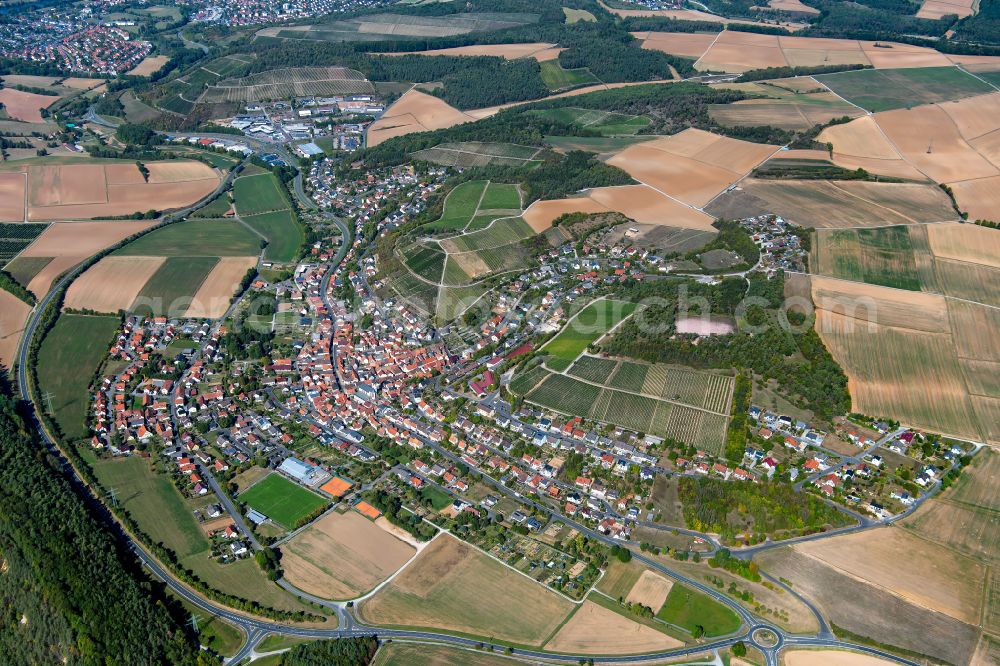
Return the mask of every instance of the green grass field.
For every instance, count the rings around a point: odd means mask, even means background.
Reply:
[[[479,180],[462,183],[453,189],[448,195],[445,201],[442,217],[438,220],[427,224],[423,228],[429,231],[448,231],[452,230],[459,231],[465,228],[472,218],[477,210],[479,202],[487,182]]]
[[[276,176],[270,173],[238,177],[234,182],[233,189],[237,212],[241,215],[251,215],[264,212],[288,209],[291,205],[285,193]]]
[[[82,438],[88,435],[86,422],[89,405],[89,383],[105,356],[120,322],[117,317],[62,314],[45,338],[38,355],[38,382],[43,402],[67,437],[74,439]]]
[[[572,107],[559,108],[534,111],[534,113],[555,121],[586,128],[607,137],[623,135],[630,136],[649,126],[651,121],[645,117],[605,111]]]
[[[570,320],[560,333],[543,347],[544,352],[555,358],[545,361],[549,367],[558,370],[564,370],[592,343],[598,339],[614,326],[632,313],[636,309],[636,304],[605,299],[591,303]]]
[[[30,282],[53,258],[49,257],[17,257],[5,266],[4,270],[9,273],[20,284],[26,287]]]
[[[192,213],[192,217],[205,218],[211,218],[215,219],[222,218],[231,210],[231,203],[227,194],[223,193],[208,204],[197,210]]]
[[[299,521],[327,503],[325,499],[276,473],[273,473],[238,496],[240,500],[262,513],[272,520],[290,529],[295,527]]]
[[[392,643],[387,642],[380,648],[371,666],[521,666],[524,662],[495,654],[448,647],[439,645]]]
[[[903,69],[872,69],[847,71],[817,76],[816,79],[847,100],[869,111],[876,112],[959,99],[966,97],[993,92],[992,86],[955,67],[926,67]]]
[[[305,240],[305,236],[302,225],[298,223],[290,210],[287,210],[240,217],[243,221],[268,239],[268,244],[265,250],[265,258],[272,261],[281,262],[289,262],[296,259]]]
[[[230,256],[257,256],[260,251],[260,239],[240,223],[233,220],[219,220],[193,219],[170,224],[147,234],[117,251],[115,255],[142,256],[209,256],[213,257]]]
[[[469,233],[448,239],[447,243],[453,244],[458,252],[483,250],[505,246],[523,239],[529,238],[535,234],[531,227],[519,217],[499,220],[487,229],[483,229],[474,233]]]
[[[707,596],[679,584],[674,584],[663,606],[656,615],[661,619],[684,629],[690,633],[694,632],[696,627],[702,627],[705,637],[723,636],[737,631],[741,623],[739,617],[730,609]]]
[[[209,544],[193,515],[191,509],[168,477],[153,471],[150,460],[138,457],[129,457],[116,459],[100,460],[94,464],[94,471],[102,485],[109,490],[114,489],[118,501],[153,540],[161,543],[175,552],[181,558],[207,552]]]
[[[566,70],[560,66],[558,60],[540,62],[540,74],[543,81],[550,90],[555,91],[590,84],[600,83],[598,79],[586,68],[582,68]]]
[[[579,150],[601,154],[617,152],[629,146],[651,140],[654,136],[644,135],[642,136],[598,137],[554,136],[545,136],[543,140],[557,150],[566,151]]]
[[[922,285],[908,226],[896,226],[865,229],[849,229],[823,230],[817,234],[816,271],[830,276],[901,289],[921,291]]]
[[[515,185],[509,184],[491,182],[487,188],[485,193],[479,206],[481,210],[502,209],[515,209],[519,210],[521,203],[519,194]]]
[[[440,511],[452,503],[452,499],[446,492],[435,486],[426,486],[421,492],[421,500],[430,502],[432,508],[436,511]]]
[[[180,317],[185,313],[191,304],[191,300],[208,275],[220,260],[216,257],[199,256],[195,257],[174,257],[167,259],[150,278],[140,291],[131,309],[136,312],[153,316]]]

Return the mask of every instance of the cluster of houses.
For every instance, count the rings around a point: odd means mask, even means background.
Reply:
[[[167,142],[178,143],[184,143],[204,148],[208,148],[246,155],[250,155],[255,152],[247,145],[234,140],[213,138],[206,138],[194,136],[188,137],[179,137],[167,135],[165,138]]]
[[[192,14],[191,20],[196,22],[217,23],[227,26],[246,26],[284,22],[315,17],[337,12],[349,12],[382,6],[378,0],[215,0],[207,4],[202,0],[179,0],[178,4],[196,7],[197,11]]]

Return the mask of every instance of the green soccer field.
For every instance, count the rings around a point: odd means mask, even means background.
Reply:
[[[272,473],[264,479],[239,495],[239,499],[274,521],[290,529],[296,528],[298,522],[326,504],[325,499],[276,473]]]

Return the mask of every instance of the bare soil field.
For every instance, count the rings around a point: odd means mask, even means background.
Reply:
[[[375,146],[389,138],[405,135],[410,133],[445,128],[473,120],[474,118],[456,109],[437,97],[412,89],[403,94],[385,113],[369,127],[367,134],[367,145]]]
[[[939,105],[925,105],[912,109],[902,109],[877,113],[874,119],[906,160],[929,177],[940,183],[946,183],[1000,175],[1000,171],[966,142],[949,116]]]
[[[588,600],[584,602],[570,619],[545,646],[547,650],[559,652],[605,654],[630,654],[664,650],[683,645],[679,640],[636,622],[618,613]]]
[[[64,306],[76,309],[88,309],[106,313],[115,313],[121,309],[128,309],[147,282],[165,261],[165,257],[145,257],[107,256],[91,267],[71,284],[67,291]]]
[[[633,36],[643,39],[641,47],[648,50],[656,50],[675,55],[692,58],[700,58],[714,42],[719,33],[684,33],[650,32],[648,33],[633,33]]]
[[[769,0],[767,6],[772,9],[779,11],[794,12],[810,14],[817,14],[820,12],[815,8],[804,4],[799,0]]]
[[[5,290],[0,290],[0,364],[9,371],[16,359],[17,349],[27,316],[31,309],[29,305]]]
[[[931,250],[935,256],[1000,268],[1000,235],[995,230],[971,224],[928,225],[927,229]]]
[[[23,173],[0,173],[0,221],[23,221],[25,217],[25,189],[26,179]]]
[[[971,624],[978,624],[982,594],[986,578],[986,568],[973,560],[914,536],[906,530],[890,527],[799,544],[793,547],[796,551],[819,560],[841,572],[898,595],[909,602]],[[906,553],[906,566],[899,566],[900,553]]]
[[[973,303],[951,300],[948,306],[955,346],[958,356],[963,359],[975,359],[1000,363],[1000,335],[996,335],[1000,328],[1000,310]]]
[[[361,616],[368,622],[385,625],[427,626],[450,631],[464,632],[532,645],[539,645],[554,632],[573,607],[572,603],[560,595],[497,562],[474,548],[448,535],[440,535],[423,550],[414,562],[372,597],[360,605]]]
[[[867,328],[869,324],[932,333],[947,333],[950,329],[947,303],[941,295],[895,289],[814,275],[811,279],[812,297],[817,309],[826,310],[858,320],[857,329]]]
[[[328,599],[349,599],[369,591],[390,576],[413,556],[415,549],[377,526],[371,521],[354,511],[348,511],[342,515],[333,511],[288,541],[282,548],[282,566],[289,581],[304,591]]]
[[[923,538],[957,551],[988,564],[1000,554],[1000,519],[991,511],[964,504],[944,500],[934,499],[921,506],[917,512],[903,521],[903,527],[912,530]]]
[[[150,221],[110,221],[106,222],[58,222],[51,225],[39,236],[33,244],[24,250],[20,256],[29,257],[53,257],[51,261],[33,277],[27,288],[40,298],[48,292],[52,282],[56,277],[84,259],[117,242],[152,225]]]
[[[996,110],[1000,104],[1000,93],[993,93],[937,104],[954,122],[963,138],[970,141],[994,131],[1000,128],[1000,120],[997,116]]]
[[[858,653],[839,650],[801,650],[788,650],[783,653],[785,666],[887,666],[898,662]]]
[[[925,0],[916,14],[917,18],[936,20],[941,18],[946,15],[957,15],[960,19],[972,14],[977,0]]]
[[[249,269],[256,265],[258,257],[221,257],[193,297],[192,303],[185,314],[186,317],[217,318],[223,315],[228,308],[234,293]]]
[[[7,113],[10,117],[21,121],[39,123],[43,122],[41,111],[59,100],[59,96],[43,95],[21,91],[11,88],[2,88],[0,92],[0,101],[4,106]]]
[[[106,82],[102,79],[74,77],[68,77],[62,81],[60,85],[70,88],[88,90],[89,90],[97,87]]]
[[[991,177],[948,183],[954,194],[959,209],[968,214],[970,220],[982,219],[995,221],[1000,215],[1000,176]]]
[[[873,117],[866,116],[847,123],[826,128],[817,136],[817,141],[821,143],[832,143],[835,163],[838,155],[885,160],[901,160],[900,154],[890,143],[874,121]]]
[[[625,599],[626,602],[637,603],[653,609],[654,613],[662,607],[673,585],[672,581],[651,571],[645,570],[629,592]]]
[[[561,49],[557,49],[555,44],[545,43],[517,43],[513,44],[496,44],[476,45],[419,51],[397,52],[391,52],[379,54],[389,56],[411,55],[444,56],[458,57],[463,56],[487,56],[500,57],[511,60],[529,57],[548,60],[556,56]]]
[[[595,213],[609,212],[607,207],[588,197],[575,197],[566,199],[552,200],[539,200],[532,203],[524,212],[522,218],[537,234],[551,227],[552,222],[561,215],[574,212]]]
[[[854,633],[869,637],[882,643],[912,650],[956,664],[966,664],[975,650],[979,636],[978,626],[971,625],[914,604],[889,591],[831,567],[822,561],[787,547],[765,552],[760,558],[761,568],[773,576],[779,576],[791,581],[796,591],[812,601],[829,620]],[[900,552],[893,555],[898,568]]]
[[[775,213],[804,226],[819,228],[882,226],[896,224],[932,223],[958,219],[949,198],[939,187],[930,184],[910,183],[883,183],[859,181],[777,180],[747,178],[740,185],[745,191],[767,202]]]
[[[160,70],[169,60],[169,56],[163,55],[157,55],[153,56],[148,56],[140,62],[137,66],[126,74],[136,76],[148,76]]]

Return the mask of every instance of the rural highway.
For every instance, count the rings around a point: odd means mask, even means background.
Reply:
[[[346,607],[334,607],[339,620],[338,629],[326,629],[273,621],[239,612],[205,598],[177,579],[132,536],[123,529],[61,451],[42,423],[40,407],[34,402],[29,382],[28,353],[44,312],[87,264],[82,263],[65,274],[36,305],[30,314],[18,349],[17,376],[20,398],[31,408],[30,416],[44,444],[79,491],[83,500],[99,514],[122,542],[126,543],[138,559],[154,577],[162,581],[175,594],[205,613],[218,616],[240,628],[247,637],[240,650],[225,662],[232,665],[252,656],[254,648],[266,635],[275,634],[306,638],[324,639],[375,634],[382,639],[422,640],[474,648],[492,643],[433,631],[414,631],[371,627],[356,619]],[[651,654],[614,656],[593,656],[606,663],[636,663],[687,656],[725,648],[742,641],[755,646],[764,654],[768,666],[777,666],[779,652],[786,646],[806,647],[847,648],[912,666],[919,664],[883,651],[838,640],[827,635],[808,637],[790,635],[778,627],[761,622],[746,609],[714,588],[675,572],[663,564],[638,553],[633,557],[644,564],[704,593],[733,610],[741,619],[746,629],[738,635]],[[604,543],[615,544],[614,540],[525,497],[491,478],[490,482],[498,491],[516,498]],[[573,664],[590,655],[549,653],[538,649],[513,648],[514,656]],[[217,196],[228,187],[237,169],[233,169],[212,193],[194,205],[168,215],[155,229],[183,218],[198,207]],[[760,634],[769,632],[775,637],[773,644],[760,642]],[[454,460],[456,456],[426,441],[442,455]],[[342,260],[349,246],[346,234],[338,260]],[[498,653],[507,649],[505,645],[491,645]],[[342,230],[347,231],[341,220]]]

